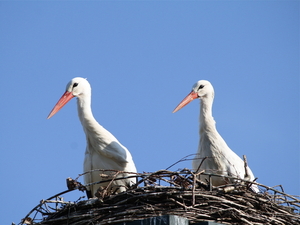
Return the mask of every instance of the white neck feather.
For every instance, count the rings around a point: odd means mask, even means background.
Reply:
[[[203,133],[212,132],[217,132],[215,124],[215,121],[212,115],[212,109],[213,99],[212,97],[202,98],[200,105],[200,134],[202,135]]]

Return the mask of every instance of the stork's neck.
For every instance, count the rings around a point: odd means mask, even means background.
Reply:
[[[118,140],[108,131],[97,122],[93,115],[91,108],[91,97],[90,95],[84,97],[80,96],[77,101],[78,113],[83,129],[86,135],[88,145],[93,145],[93,146],[97,145],[102,146],[99,148],[105,148],[105,147],[113,142],[118,142]],[[89,151],[94,148],[87,148],[87,151]]]
[[[78,115],[82,124],[82,125],[84,128],[88,126],[93,126],[94,123],[97,123],[92,113],[91,106],[91,96],[90,94],[86,94],[82,96],[79,96],[77,99]]]
[[[201,100],[200,107],[200,134],[201,134],[209,132],[216,132],[215,120],[214,119],[212,115],[212,111],[213,97],[211,96],[204,98]]]

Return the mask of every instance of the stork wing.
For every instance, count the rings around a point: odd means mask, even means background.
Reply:
[[[97,152],[99,154],[109,158],[115,161],[120,164],[128,163],[128,159],[130,160],[131,156],[129,151],[121,144],[118,141],[112,134],[101,126],[101,132],[86,132],[87,139],[87,143],[89,147],[90,150]]]
[[[101,152],[104,155],[115,160],[116,162],[121,163],[128,163],[127,156],[128,158],[128,154],[130,154],[127,149],[118,142],[114,141],[113,141],[104,148]]]

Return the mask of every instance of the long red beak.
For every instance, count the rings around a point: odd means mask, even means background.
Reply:
[[[54,114],[55,114],[65,105],[74,97],[72,93],[73,92],[70,92],[66,91],[59,100],[54,107],[48,116],[47,119],[51,118]]]
[[[195,99],[198,98],[198,94],[196,92],[192,91],[179,103],[179,104],[173,111],[173,113],[177,112],[179,110]]]

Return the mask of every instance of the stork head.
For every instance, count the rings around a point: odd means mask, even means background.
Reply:
[[[195,99],[200,99],[204,100],[205,98],[209,98],[213,99],[214,95],[214,91],[213,87],[209,81],[205,80],[199,80],[198,82],[193,85],[192,90],[179,104],[173,111],[174,114],[176,112],[188,104]]]
[[[86,79],[79,77],[75,77],[77,78],[74,78],[67,84],[65,93],[62,96],[58,101],[48,116],[47,119],[51,118],[54,114],[55,114],[65,105],[74,97],[83,98],[91,93],[91,87],[89,83]]]
[[[77,78],[73,78],[67,85],[66,88],[66,92],[72,93],[73,97],[79,97],[83,95],[90,93],[91,89],[91,87],[89,83],[86,79],[79,77],[75,77]]]

